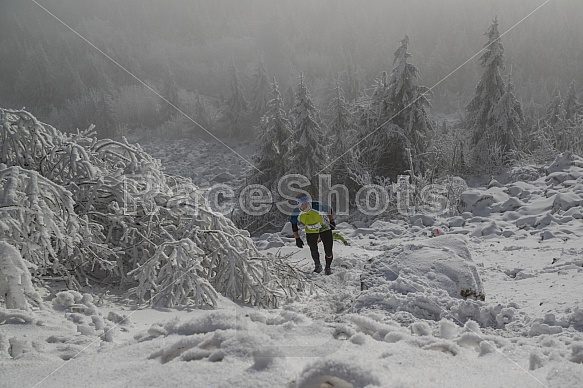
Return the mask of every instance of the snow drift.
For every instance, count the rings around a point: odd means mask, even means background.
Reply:
[[[419,291],[429,288],[433,288],[446,291],[449,296],[455,298],[465,298],[472,297],[481,300],[485,299],[484,288],[463,237],[454,235],[444,235],[419,243],[402,245],[379,256],[374,258],[366,275],[366,288],[372,288],[388,281],[402,283],[395,289],[404,293]]]

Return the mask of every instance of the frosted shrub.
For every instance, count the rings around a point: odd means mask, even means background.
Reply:
[[[91,138],[93,129],[68,135],[38,121],[29,112],[0,110],[0,148],[2,157],[0,164],[0,237],[20,251],[23,260],[36,266],[31,276],[56,275],[67,279],[70,286],[79,287],[81,283],[96,280],[131,287],[141,301],[149,300],[158,305],[174,306],[178,304],[216,305],[217,292],[246,303],[275,306],[284,298],[291,297],[304,288],[302,278],[280,258],[267,259],[259,254],[248,234],[236,228],[234,224],[222,215],[211,211],[197,187],[188,179],[163,174],[159,161],[125,139],[121,142]]]
[[[136,293],[142,303],[150,298],[153,305],[162,305],[170,307],[187,303],[191,301],[197,306],[209,305],[215,307],[218,294],[204,277],[204,270],[201,264],[205,253],[196,246],[192,240],[184,239],[184,240],[171,242],[160,245],[154,255],[142,266],[135,269],[127,275],[135,275],[140,284],[131,291]]]
[[[6,308],[13,309],[30,310],[28,299],[40,306],[42,302],[40,296],[36,292],[32,284],[31,275],[26,265],[19,252],[12,246],[6,242],[0,241],[0,295],[5,297]]]
[[[18,166],[36,169],[43,158],[57,145],[65,140],[65,136],[50,125],[42,124],[33,116],[25,111],[17,111],[0,109],[0,123],[1,127],[0,136],[0,162],[12,166]]]
[[[74,271],[92,267],[97,261],[107,267],[108,263],[97,255],[101,247],[98,239],[99,235],[91,230],[92,225],[78,216],[74,211],[75,204],[69,191],[41,176],[37,172],[14,166],[6,168],[0,165],[0,217],[0,237],[17,248],[28,262],[35,265],[35,276],[45,275],[49,272],[74,277]]]

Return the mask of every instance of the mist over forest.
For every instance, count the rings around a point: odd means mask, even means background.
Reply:
[[[394,51],[405,34],[410,37],[411,62],[420,70],[420,83],[431,87],[480,50],[485,43],[484,33],[496,15],[503,33],[543,2],[527,0],[499,1],[442,0],[438,1],[321,1],[301,0],[287,1],[233,0],[199,1],[174,0],[169,2],[149,0],[114,1],[44,0],[40,4],[136,76],[165,96],[179,101],[189,114],[195,115],[198,96],[210,105],[206,125],[218,131],[215,117],[229,95],[232,66],[237,70],[247,98],[252,99],[254,72],[262,60],[270,79],[275,76],[285,99],[289,101],[301,71],[318,109],[326,108],[330,98],[327,91],[338,76],[349,101],[374,91],[374,79],[392,68]],[[101,136],[115,136],[119,130],[143,128],[157,129],[168,119],[157,111],[165,109],[163,101],[32,1],[4,0],[0,14],[0,102],[2,106],[17,108],[25,106],[44,120],[60,122],[63,129],[85,128],[92,122]],[[582,52],[583,30],[580,24],[583,12],[577,0],[556,0],[547,4],[502,38],[505,49],[505,75],[512,73],[517,95],[524,105],[532,104],[538,110],[542,110],[556,88],[565,93],[571,81],[583,81]],[[473,92],[481,71],[476,58],[455,72],[433,90],[432,113],[462,113]],[[105,100],[113,100],[115,119],[91,111],[92,107]]]

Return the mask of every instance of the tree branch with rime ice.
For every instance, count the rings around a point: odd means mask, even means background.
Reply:
[[[74,134],[65,134],[39,121],[27,111],[0,110],[0,133],[2,157],[0,167],[0,236],[20,252],[24,261],[33,267],[32,278],[40,281],[44,276],[66,277],[69,288],[95,281],[130,288],[140,301],[151,299],[154,304],[170,306],[185,304],[216,306],[217,292],[230,298],[252,304],[275,307],[285,298],[292,297],[304,289],[303,281],[279,259],[267,260],[258,252],[246,231],[240,230],[227,218],[210,210],[200,190],[189,179],[163,174],[159,161],[125,139],[121,141],[91,138],[93,128]]]

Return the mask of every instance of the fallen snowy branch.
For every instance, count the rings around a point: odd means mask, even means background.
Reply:
[[[34,323],[34,318],[30,313],[20,310],[4,309],[0,308],[0,324],[17,323]]]
[[[27,112],[0,110],[0,133],[2,158],[0,165],[0,237],[20,251],[24,260],[37,266],[31,276],[39,278],[45,275],[64,278],[72,285],[107,279],[124,287],[131,286],[142,302],[150,298],[154,303],[169,306],[180,304],[216,305],[216,291],[234,300],[272,307],[303,290],[303,281],[293,268],[286,267],[281,259],[263,260],[246,231],[239,230],[228,218],[211,210],[199,190],[189,179],[167,176],[161,170],[160,162],[142,150],[141,146],[107,139],[90,138],[92,129],[69,136],[37,120]]]

